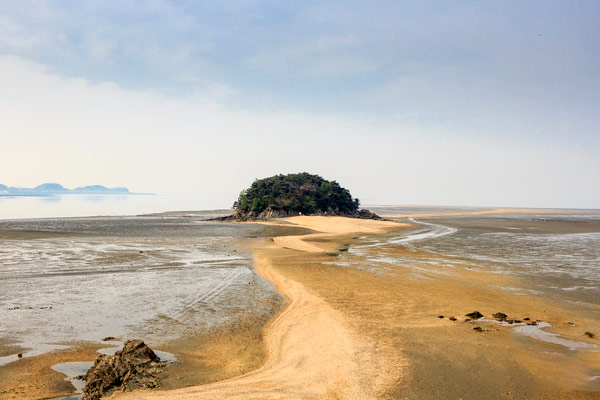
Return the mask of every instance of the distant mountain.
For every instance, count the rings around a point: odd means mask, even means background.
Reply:
[[[115,194],[129,194],[129,190],[124,187],[108,188],[104,186],[100,185],[92,185],[90,186],[78,187],[72,190],[73,193],[93,193],[102,194],[106,193]]]
[[[79,187],[72,189],[68,189],[57,183],[45,183],[32,188],[9,187],[3,184],[0,184],[0,196],[42,196],[62,194],[139,194],[137,193],[131,193],[126,187],[120,187],[110,188],[100,185],[94,185]]]
[[[65,188],[61,185],[56,183],[46,183],[39,185],[32,189],[31,190],[40,192],[51,193],[62,193],[69,192],[69,190]],[[23,189],[26,190],[30,190],[28,189]]]

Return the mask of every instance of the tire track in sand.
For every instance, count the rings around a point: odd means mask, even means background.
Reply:
[[[190,301],[186,301],[187,304],[180,310],[175,312],[171,315],[171,318],[176,319],[182,316],[186,313],[195,310],[196,306],[201,303],[203,304],[210,305],[210,301],[222,294],[228,287],[235,283],[237,279],[244,275],[244,271],[237,269],[230,272],[216,285],[198,297]]]

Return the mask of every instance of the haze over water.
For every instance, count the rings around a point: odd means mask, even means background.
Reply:
[[[202,199],[196,196],[178,195],[85,195],[70,194],[68,195],[36,196],[0,196],[0,219],[42,218],[61,217],[105,216],[124,215],[137,215],[173,211],[193,210],[206,209],[202,204]]]

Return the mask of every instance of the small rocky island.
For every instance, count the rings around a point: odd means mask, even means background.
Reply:
[[[242,221],[286,217],[302,215],[340,216],[368,219],[382,219],[368,210],[359,210],[360,203],[357,198],[353,198],[348,190],[342,187],[335,181],[329,181],[319,176],[304,172],[295,174],[279,175],[255,180],[249,188],[242,191],[233,206],[234,210],[233,214],[222,219]]]

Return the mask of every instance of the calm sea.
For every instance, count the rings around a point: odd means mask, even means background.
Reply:
[[[189,195],[85,195],[69,194],[40,197],[36,196],[0,196],[0,219],[67,217],[99,216],[138,215],[171,211],[196,210],[215,208],[209,204],[204,199]]]

